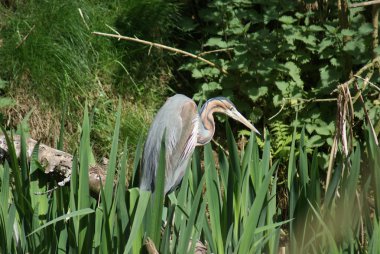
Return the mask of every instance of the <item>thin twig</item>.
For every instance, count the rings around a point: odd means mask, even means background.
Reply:
[[[372,1],[362,2],[358,3],[354,3],[349,5],[349,8],[353,8],[362,7],[373,5],[380,4],[380,0],[374,0]]]
[[[297,98],[283,98],[282,101],[281,107],[279,111],[274,115],[267,120],[270,121],[274,118],[278,116],[283,110],[288,100],[289,101],[293,100],[300,101],[301,103],[316,102],[334,102],[338,99],[334,98],[329,98],[321,99],[313,98],[309,99]],[[299,105],[298,103],[297,105]]]
[[[379,145],[376,133],[372,123],[369,117],[362,94],[360,91],[358,86],[356,82],[355,85],[354,83],[355,87],[360,95],[359,96],[360,100],[362,104],[363,108],[366,118],[368,125],[369,123],[370,128],[375,140],[376,145]]]
[[[20,42],[16,47],[16,49],[20,47],[26,40],[35,28],[35,25],[33,25],[31,29],[29,31],[23,38]]]
[[[223,52],[230,51],[234,49],[232,48],[227,48],[223,49],[220,49],[214,50],[203,52],[197,55],[198,56],[202,56],[208,54]]]
[[[377,67],[377,69],[379,64],[380,66],[380,56],[375,58],[370,62],[368,63],[364,66],[358,71],[347,81],[344,83],[348,85],[348,86],[350,85],[356,80],[356,76],[360,76],[366,71],[371,68]],[[338,89],[334,89],[331,94],[339,91],[338,90]]]
[[[285,106],[285,101],[283,98],[282,103],[280,110],[274,115],[267,120],[270,121],[274,118],[281,113]]]
[[[334,98],[330,98],[320,99],[315,98],[309,99],[308,99],[299,98],[295,99],[303,102],[334,102],[338,99]]]
[[[379,92],[380,92],[380,88],[373,83],[368,80],[368,78],[364,78],[360,76],[356,75],[353,76],[357,78],[358,78],[364,81],[365,82],[366,82],[372,87]]]
[[[229,73],[223,68],[218,66],[214,63],[194,54],[175,48],[164,45],[158,43],[154,43],[149,41],[139,39],[126,36],[123,36],[115,34],[111,34],[99,32],[93,32],[93,34],[101,36],[110,37],[131,41],[151,46],[152,47],[161,48],[166,50],[184,55],[201,61],[213,67],[220,69],[222,73],[227,74]]]

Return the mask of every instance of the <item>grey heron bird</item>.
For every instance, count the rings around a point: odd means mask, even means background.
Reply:
[[[161,141],[166,128],[166,135],[165,139],[166,145],[166,158],[165,185],[164,190],[165,194],[172,190],[179,184],[183,177],[189,161],[194,151],[195,147],[207,144],[213,137],[215,130],[215,125],[213,113],[222,113],[242,123],[250,129],[259,134],[258,130],[243,116],[237,110],[233,103],[226,98],[222,97],[213,98],[206,101],[199,112],[196,103],[191,99],[181,94],[177,94],[167,99],[165,103],[158,112],[150,128],[145,145],[143,154],[142,179],[140,185],[140,189],[145,190],[154,191],[156,171],[157,171]]]

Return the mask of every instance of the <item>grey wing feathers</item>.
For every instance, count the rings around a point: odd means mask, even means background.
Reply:
[[[160,149],[161,139],[166,128],[166,174],[165,193],[178,185],[182,178],[186,169],[190,157],[194,149],[196,142],[198,127],[198,117],[197,108],[194,102],[186,96],[180,95],[175,95],[167,100],[167,101],[157,114],[153,122],[148,134],[144,149],[143,162],[143,177],[140,186],[141,189],[148,190],[154,189],[154,181],[158,164],[158,160]]]

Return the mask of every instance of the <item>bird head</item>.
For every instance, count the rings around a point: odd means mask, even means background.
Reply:
[[[238,111],[233,103],[228,99],[224,97],[217,97],[212,99],[217,101],[214,102],[217,104],[215,111],[218,112],[223,113],[232,118],[235,120],[240,122],[253,131],[258,134],[261,135],[259,131]]]

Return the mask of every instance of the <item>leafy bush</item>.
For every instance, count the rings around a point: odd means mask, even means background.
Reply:
[[[317,147],[321,147],[320,151],[325,153],[332,142],[331,136],[334,132],[336,94],[332,93],[339,83],[347,81],[351,71],[356,71],[372,59],[373,52],[379,52],[379,47],[372,49],[372,25],[369,21],[368,13],[361,8],[350,9],[347,18],[349,22],[348,26],[339,20],[340,13],[335,2],[328,1],[316,7],[308,1],[240,1],[225,1],[215,0],[203,5],[195,5],[191,14],[193,18],[185,17],[181,24],[185,33],[182,45],[190,51],[203,54],[209,52],[205,57],[209,60],[218,64],[220,68],[211,67],[199,61],[187,60],[180,69],[185,73],[191,73],[191,78],[195,84],[195,100],[203,100],[220,94],[230,97],[245,114],[254,122],[267,124],[269,129],[278,130],[279,126],[288,126],[292,124],[304,125],[306,129],[308,152]],[[380,111],[377,100],[378,93],[371,89],[364,89],[362,80],[358,80],[359,86],[363,91],[371,119],[375,124],[380,122]],[[358,124],[356,128],[363,128],[364,112],[356,105],[355,112]],[[284,146],[285,151],[277,150],[277,154],[286,160],[288,147]],[[290,136],[274,137],[289,142]],[[375,73],[372,77],[373,82],[379,81],[379,76]],[[368,70],[362,74],[364,79],[372,70]],[[219,68],[227,70],[228,74],[224,75]],[[351,94],[355,96],[356,90],[351,87]],[[294,121],[297,112],[298,118]]]

